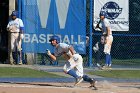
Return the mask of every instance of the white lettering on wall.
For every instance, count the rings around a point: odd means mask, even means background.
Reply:
[[[46,28],[48,16],[50,7],[51,0],[37,0],[37,2],[39,13],[41,24],[42,28]]]
[[[64,29],[65,27],[67,17],[69,6],[70,0],[58,0],[54,1],[56,2],[57,13],[56,13],[58,16],[59,24],[61,29]],[[46,28],[48,17],[50,8],[51,0],[37,0],[37,2],[39,13],[41,24],[42,28]]]
[[[70,0],[56,0],[56,4],[58,16],[59,20],[60,28],[63,29],[65,28],[65,25],[67,17],[69,6]]]
[[[41,44],[46,43],[51,43],[49,41],[51,36],[54,36],[51,34],[46,34],[48,35],[44,34],[40,34],[39,36],[35,34],[29,35],[31,34],[24,34],[24,37],[23,42],[26,43],[43,43]],[[71,44],[85,44],[83,40],[83,36],[80,35],[76,36],[72,35],[68,36],[69,35],[64,35],[63,39],[61,36],[62,35],[57,35],[60,37],[60,41],[64,43]]]

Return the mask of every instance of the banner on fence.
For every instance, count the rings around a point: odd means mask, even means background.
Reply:
[[[94,16],[93,21],[94,19],[93,23],[94,27],[95,27],[97,23],[98,23],[100,19],[99,17],[100,11],[105,11],[107,15],[106,17],[109,21],[110,22],[112,31],[129,31],[129,0],[94,0],[94,13],[93,18]]]
[[[23,9],[22,14],[22,18],[24,22],[25,26],[25,31],[23,43],[23,51],[26,52],[44,53],[46,49],[54,50],[49,41],[49,40],[52,35],[57,35],[60,37],[61,41],[62,42],[70,44],[74,46],[77,52],[84,54],[86,49],[85,47],[86,37],[86,1],[84,0],[22,0],[22,5]]]

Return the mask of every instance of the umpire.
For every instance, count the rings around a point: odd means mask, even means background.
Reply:
[[[22,63],[22,57],[21,53],[22,55],[21,51],[22,51],[21,45],[23,37],[23,30],[24,26],[23,21],[19,18],[17,18],[18,14],[18,13],[17,11],[13,11],[11,15],[11,19],[8,24],[7,26],[7,30],[9,33],[8,48],[8,60],[11,65],[13,65],[15,63],[21,65]]]

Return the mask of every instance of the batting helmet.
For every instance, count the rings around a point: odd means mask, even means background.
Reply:
[[[12,16],[17,16],[18,15],[17,11],[12,11],[11,17]]]
[[[106,12],[105,11],[101,11],[99,16],[103,16],[106,17]]]
[[[58,44],[59,42],[60,44],[60,38],[57,36],[55,35],[51,37],[49,41],[50,42],[54,40],[56,40]]]

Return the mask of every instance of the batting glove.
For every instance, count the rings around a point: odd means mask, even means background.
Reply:
[[[50,55],[48,56],[52,55],[49,49],[46,50],[47,55]]]

